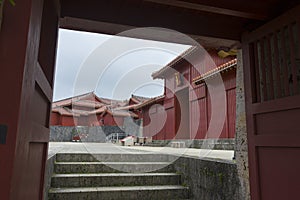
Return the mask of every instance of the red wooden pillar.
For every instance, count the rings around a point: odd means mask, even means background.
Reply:
[[[0,89],[1,93],[0,114],[0,191],[1,199],[9,199],[13,200],[24,199],[42,199],[45,163],[47,158],[47,152],[49,136],[49,115],[51,106],[54,63],[56,48],[56,44],[58,17],[59,16],[56,1],[45,0],[45,4],[42,0],[24,0],[16,2],[16,6],[12,6],[6,1],[4,8],[3,21],[2,28],[0,32]]]

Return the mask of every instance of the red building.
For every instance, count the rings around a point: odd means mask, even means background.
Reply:
[[[135,119],[139,118],[140,115],[138,111],[133,111],[134,106],[140,104],[147,99],[140,97],[136,96],[132,96],[129,101],[121,101],[102,98],[98,97],[94,92],[58,101],[52,104],[52,110],[50,120],[50,125],[53,126],[101,126],[105,125],[110,126],[122,126],[124,122],[124,117],[131,117]]]
[[[236,86],[236,68],[237,60],[232,55],[225,58],[219,57],[215,49],[208,50],[208,54],[204,58],[198,59],[196,53],[196,49],[192,47],[160,70],[152,74],[155,79],[159,78],[165,80],[165,85],[164,96],[152,99],[139,106],[143,110],[144,128],[144,136],[153,136],[153,140],[164,140],[181,139],[185,140],[196,139],[202,139],[235,138],[235,126],[236,94],[235,90]],[[226,99],[225,112],[225,116],[220,115],[214,120],[222,122],[222,117],[225,118],[219,133],[213,132],[208,132],[210,122],[212,114],[212,104],[211,99],[207,85],[208,82],[216,78],[217,73],[221,74],[222,80],[220,84],[224,84]],[[159,129],[155,121],[159,122],[165,120],[164,126]],[[217,102],[216,107],[224,107],[223,102]],[[197,64],[193,67],[189,61]],[[215,64],[212,65],[212,60]]]
[[[135,110],[140,110],[141,116],[143,120],[143,136],[146,137],[154,137],[152,138],[158,140],[158,135],[161,135],[156,133],[158,133],[163,132],[162,127],[165,125],[160,123],[164,121],[164,117],[162,113],[162,108],[164,101],[165,95],[153,98],[152,98],[140,104],[135,107]]]

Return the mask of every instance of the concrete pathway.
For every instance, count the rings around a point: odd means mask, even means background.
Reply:
[[[150,153],[169,154],[179,156],[190,157],[202,159],[214,160],[225,161],[231,161],[234,155],[234,151],[222,150],[208,150],[204,149],[184,148],[159,147],[137,146],[126,146],[126,147],[113,144],[109,143],[87,143],[65,142],[50,142],[49,145],[48,158],[58,153],[88,153],[92,154],[119,153],[139,153],[139,154],[152,152]]]
[[[122,147],[125,149],[136,150],[140,150],[150,152],[154,152],[168,154],[175,155],[192,157],[196,158],[209,159],[231,160],[233,160],[232,159],[234,155],[234,151],[228,150],[214,150],[204,149],[186,148],[182,148],[162,147],[157,147],[137,146],[133,146],[131,147]]]

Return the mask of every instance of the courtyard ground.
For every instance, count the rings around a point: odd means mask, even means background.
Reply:
[[[201,158],[201,159],[218,160],[231,161],[234,155],[234,150],[210,150],[206,149],[184,148],[160,147],[136,146],[122,146],[109,143],[87,143],[65,142],[50,142],[49,145],[48,158],[58,153],[88,153],[92,154],[109,153],[150,153],[148,152],[163,154],[168,154],[186,157]]]

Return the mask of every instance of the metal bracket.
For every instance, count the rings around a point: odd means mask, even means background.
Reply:
[[[6,144],[7,133],[8,129],[7,125],[0,125],[0,144]]]

